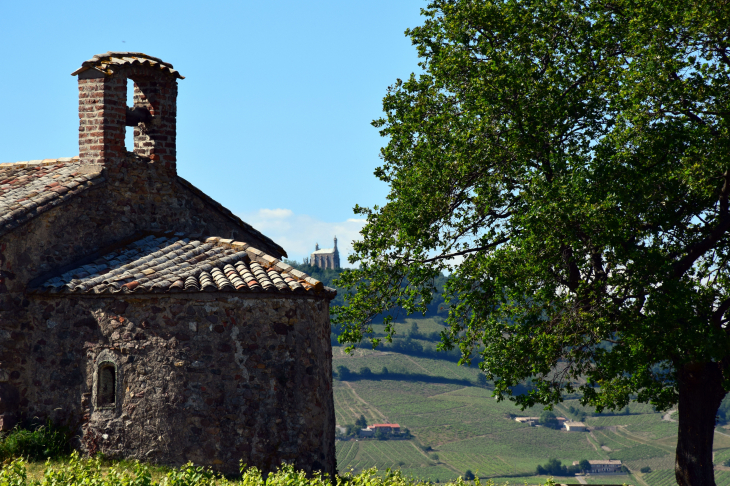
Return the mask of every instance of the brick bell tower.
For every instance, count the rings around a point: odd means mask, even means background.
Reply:
[[[79,156],[82,164],[104,165],[110,175],[123,174],[125,167],[131,162],[125,147],[125,126],[134,127],[134,154],[148,159],[160,171],[172,176],[176,174],[176,113],[177,79],[185,79],[171,65],[159,59],[142,53],[122,52],[107,52],[82,63],[82,67],[71,74],[78,75],[79,91]],[[128,78],[134,83],[134,106],[126,106]]]

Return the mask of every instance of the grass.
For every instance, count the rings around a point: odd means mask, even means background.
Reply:
[[[632,447],[622,449],[618,451],[609,453],[611,459],[616,459],[624,461],[635,461],[643,459],[647,459],[657,457],[662,457],[667,455],[666,451],[646,445],[640,444]]]
[[[439,317],[419,318],[412,318],[410,317],[393,323],[396,331],[396,336],[404,337],[408,335],[414,322],[418,327],[419,333],[424,334],[429,334],[433,332],[439,332],[439,333],[445,329],[444,323],[444,319]],[[375,334],[379,336],[384,335],[385,327],[383,324],[375,324],[372,326]]]
[[[414,444],[410,441],[354,441],[338,442],[337,453],[338,468],[341,472],[350,470],[359,471],[372,467],[376,467],[380,475],[385,474],[387,469],[398,469],[405,475],[423,480],[440,481],[447,481],[455,478],[454,471],[450,470],[427,456]]]
[[[45,424],[28,424],[26,428],[17,427],[8,432],[0,433],[0,460],[23,456],[31,460],[44,460],[48,458],[55,458],[67,456],[71,451],[70,441],[73,435],[68,428],[55,426],[49,422]]]

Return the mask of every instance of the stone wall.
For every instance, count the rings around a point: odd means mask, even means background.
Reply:
[[[126,156],[114,175],[105,170],[106,181],[75,196],[63,204],[40,214],[0,237],[0,428],[12,427],[15,411],[26,409],[29,404],[27,393],[36,366],[27,353],[35,345],[28,333],[36,331],[36,325],[29,317],[28,310],[31,300],[26,291],[37,280],[87,258],[94,259],[103,248],[122,243],[140,232],[170,231],[227,237],[245,241],[273,256],[282,257],[282,250],[272,242],[263,240],[256,231],[250,232],[244,225],[225,213],[211,201],[175,176],[166,178],[157,165],[139,157]]]
[[[14,378],[28,414],[60,421],[81,421],[83,433],[82,446],[86,451],[179,465],[187,461],[213,466],[225,472],[237,472],[239,460],[271,471],[284,460],[308,471],[335,472],[334,420],[328,300],[310,297],[274,298],[217,293],[193,296],[88,297],[70,298],[37,295],[31,298],[28,306],[32,329],[28,329],[29,349],[15,349],[27,358],[26,372]],[[117,371],[117,391],[114,406],[104,407],[99,403],[94,384],[101,367],[112,363]]]

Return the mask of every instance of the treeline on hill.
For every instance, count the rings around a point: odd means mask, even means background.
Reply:
[[[461,356],[458,350],[447,351],[437,351],[436,345],[440,340],[440,332],[423,333],[419,330],[417,324],[413,323],[407,333],[400,335],[396,334],[391,343],[383,342],[378,349],[382,351],[386,351],[419,357],[458,362]],[[312,265],[285,259],[286,263],[320,281],[325,285],[338,290],[338,296],[333,300],[332,305],[344,305],[343,291],[333,283],[345,269],[323,269]],[[443,322],[448,313],[443,297],[443,288],[447,280],[446,276],[442,275],[436,279],[435,284],[438,292],[432,301],[427,307],[426,315],[418,315],[412,317],[437,318]],[[404,322],[406,315],[405,310],[398,308],[390,312],[396,322]],[[331,342],[334,347],[339,345],[337,338],[339,334],[339,329],[332,329]],[[370,337],[381,338],[386,335],[376,332]],[[374,317],[374,322],[382,321],[383,316],[384,315]],[[478,364],[478,360],[472,364]]]
[[[347,366],[341,365],[333,369],[333,378],[345,381],[355,381],[362,380],[381,381],[385,380],[402,381],[417,381],[433,383],[450,384],[465,386],[473,386],[488,387],[488,382],[485,375],[481,374],[478,375],[476,381],[472,381],[465,379],[450,378],[418,373],[411,373],[393,372],[389,371],[387,367],[383,367],[379,372],[374,372],[368,367],[362,367],[358,370],[351,370]]]
[[[413,322],[410,327],[409,331],[400,335],[396,334],[390,343],[383,341],[378,349],[385,352],[393,352],[418,357],[450,361],[455,363],[458,362],[461,356],[459,351],[455,349],[448,351],[437,351],[436,346],[440,339],[440,333],[437,332],[425,333],[420,332],[417,322]],[[337,339],[338,333],[338,329],[333,329],[331,335],[332,346],[338,345]],[[373,333],[373,337],[384,337],[383,333]],[[473,365],[478,364],[479,360],[478,358],[474,360]]]
[[[346,268],[334,269],[323,269],[313,265],[292,260],[284,259],[286,263],[320,281],[326,286],[337,289],[338,293],[337,297],[332,301],[332,305],[343,305],[344,301],[343,296],[344,292],[332,283]],[[424,317],[432,317],[439,316],[443,318],[447,317],[448,311],[443,298],[443,289],[447,280],[447,276],[441,275],[434,282],[437,292],[428,306]],[[405,318],[405,311],[399,308],[394,310],[390,313],[396,320]]]
[[[577,473],[591,471],[590,463],[585,459],[581,460],[578,465],[571,465],[567,466],[562,464],[560,460],[554,459],[549,459],[548,463],[542,465],[538,465],[536,469],[536,475],[567,476],[575,476]]]

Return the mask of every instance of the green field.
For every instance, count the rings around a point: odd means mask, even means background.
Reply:
[[[388,469],[399,469],[404,473],[421,479],[425,479],[445,481],[454,477],[454,472],[432,460],[410,441],[350,441],[346,442],[338,442],[337,456],[338,466],[341,472],[352,470],[359,471],[375,466],[382,473]]]
[[[352,469],[357,472],[375,465],[382,474],[388,468],[399,468],[405,475],[442,482],[454,479],[468,469],[484,478],[492,478],[496,483],[525,484],[544,483],[545,477],[534,476],[535,467],[555,457],[568,465],[580,459],[620,459],[632,471],[631,475],[585,477],[587,484],[618,484],[625,482],[639,486],[661,486],[674,483],[674,449],[676,445],[677,423],[662,420],[663,413],[656,412],[648,404],[630,403],[629,412],[595,414],[592,409],[579,406],[578,399],[567,399],[555,408],[556,414],[572,418],[568,407],[585,411],[590,432],[567,432],[523,425],[510,418],[510,414],[521,416],[540,414],[542,407],[522,411],[510,402],[496,402],[488,388],[477,386],[478,368],[458,367],[453,362],[408,356],[398,353],[358,349],[353,356],[344,354],[341,346],[333,349],[333,367],[344,366],[356,373],[365,366],[373,372],[372,379],[335,380],[334,391],[337,424],[352,424],[362,414],[369,423],[393,422],[410,431],[415,438],[411,441],[383,441],[367,440],[337,441],[338,468],[343,472]],[[730,458],[730,431],[724,431],[729,435],[715,434],[715,464],[719,465]],[[418,323],[420,332],[428,333],[441,328],[438,319]],[[730,471],[716,471],[718,486],[730,486]],[[413,375],[413,379],[390,379],[383,372],[384,366],[390,375]],[[560,483],[579,483],[574,478],[555,478]],[[652,473],[642,474],[638,471],[645,466],[651,467]]]

